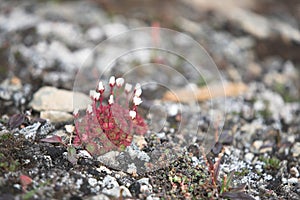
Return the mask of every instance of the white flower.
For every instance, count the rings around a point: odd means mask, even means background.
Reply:
[[[138,106],[139,105],[143,102],[142,101],[140,97],[135,96],[134,95],[133,100],[134,105]]]
[[[125,80],[123,79],[125,78],[118,78],[117,77],[116,82],[117,87],[122,87],[123,85]]]
[[[132,85],[127,83],[125,85],[125,92],[129,93],[131,91],[132,87]]]
[[[131,111],[130,109],[129,114],[132,119],[135,119],[136,117],[136,111],[132,110]]]
[[[134,93],[136,95],[134,96],[140,97],[141,93],[142,95],[142,90],[143,89],[140,88],[136,89]]]
[[[141,86],[138,82],[135,87],[135,90],[139,89],[140,87],[141,89]]]
[[[109,80],[109,83],[112,88],[115,84],[115,77],[113,76],[111,76]]]
[[[100,96],[100,93],[99,93],[94,90],[90,90],[90,97],[96,100],[99,100]]]
[[[77,109],[76,107],[73,112],[73,115],[76,116],[78,115],[79,111],[78,107]]]
[[[101,80],[98,85],[98,90],[101,92],[103,92],[105,89],[103,84]]]
[[[110,95],[108,102],[111,106],[114,102],[114,100],[113,95]]]
[[[93,109],[91,105],[88,105],[87,110],[85,110],[89,113],[92,113]]]
[[[99,93],[95,91],[94,94],[93,98],[96,100],[99,100],[100,98],[100,93]]]

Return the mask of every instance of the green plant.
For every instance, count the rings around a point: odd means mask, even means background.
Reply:
[[[280,160],[275,157],[267,158],[266,158],[262,156],[260,156],[259,159],[260,160],[265,163],[264,168],[267,170],[278,170],[280,167]]]

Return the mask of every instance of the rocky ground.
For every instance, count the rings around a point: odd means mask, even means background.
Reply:
[[[222,6],[216,1],[185,0],[169,1],[154,1],[150,4],[137,1],[122,4],[117,1],[8,1],[0,0],[0,175],[0,199],[157,199],[300,199],[300,50],[300,5],[298,1],[234,1],[226,0]],[[73,90],[77,72],[83,66],[101,66],[101,60],[106,56],[104,52],[116,52],[116,48],[107,47],[95,51],[95,45],[110,37],[133,28],[150,26],[158,23],[163,27],[171,28],[189,35],[201,44],[213,58],[226,83],[232,83],[230,87],[225,87],[227,99],[198,96],[200,112],[184,101],[181,113],[177,103],[167,101],[163,96],[163,90],[146,88],[142,96],[144,101],[141,111],[146,111],[153,105],[161,105],[168,111],[166,120],[161,128],[160,112],[154,112],[155,117],[144,114],[148,124],[152,119],[152,129],[144,136],[135,137],[133,142],[123,153],[112,151],[105,156],[93,157],[83,148],[76,148],[77,160],[71,163],[67,148],[63,145],[40,141],[52,135],[60,136],[67,144],[73,133]],[[178,127],[181,118],[188,124],[196,124],[201,133],[211,133],[214,147],[202,149],[203,138],[193,135],[192,142],[185,142],[194,130],[193,126]],[[205,85],[202,78],[192,76],[193,72],[186,69],[187,64],[170,58],[169,63],[188,77],[202,92]],[[136,57],[125,59],[116,64],[129,65],[148,63],[151,59],[149,55],[143,54]],[[221,113],[226,108],[224,124],[218,123],[209,116],[211,112]],[[80,93],[82,101],[75,106],[83,108],[89,99],[86,94]],[[243,90],[238,94],[234,88],[242,82]],[[151,170],[139,170],[145,163],[150,166]],[[165,78],[163,73],[157,73],[156,78]],[[199,56],[196,52],[190,51],[191,57]],[[144,40],[136,40],[137,46]],[[92,54],[91,58],[86,60],[87,56]]]

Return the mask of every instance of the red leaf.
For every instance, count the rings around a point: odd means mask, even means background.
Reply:
[[[11,116],[8,122],[9,128],[12,129],[19,127],[21,125],[26,122],[26,115],[24,114],[16,114],[12,116]]]
[[[25,191],[28,185],[32,183],[32,179],[29,177],[25,175],[21,174],[20,177],[20,182],[22,186],[23,191]]]
[[[45,142],[52,143],[59,143],[63,144],[61,137],[59,136],[54,135],[54,136],[48,138],[44,138],[39,141]]]

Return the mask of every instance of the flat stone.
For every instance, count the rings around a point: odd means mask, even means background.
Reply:
[[[40,117],[44,119],[48,119],[52,122],[54,123],[61,122],[65,122],[69,121],[73,119],[73,115],[70,114],[66,112],[58,111],[41,111],[40,116]]]
[[[55,111],[72,112],[74,109],[73,104],[73,100],[77,99],[76,100],[76,108],[81,109],[85,109],[90,102],[90,98],[86,95],[82,93],[74,92],[53,87],[46,86],[41,88],[34,94],[33,100],[32,100],[29,105],[35,110],[40,111]]]

